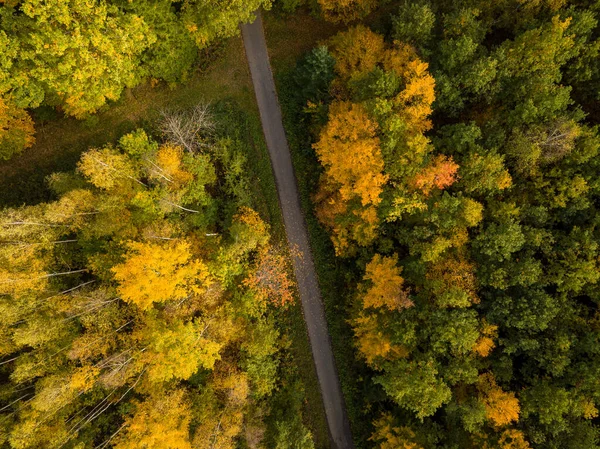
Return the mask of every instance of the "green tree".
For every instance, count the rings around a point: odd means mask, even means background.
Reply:
[[[0,94],[10,93],[18,107],[36,107],[43,103],[62,106],[67,114],[80,118],[96,111],[108,101],[118,99],[123,89],[139,82],[139,67],[141,54],[155,39],[142,19],[138,16],[122,14],[116,7],[101,1],[88,2],[80,0],[58,1],[25,0],[17,5],[22,14],[16,14],[10,3],[2,6],[2,22],[9,44],[14,50],[6,64],[9,68],[0,78]]]

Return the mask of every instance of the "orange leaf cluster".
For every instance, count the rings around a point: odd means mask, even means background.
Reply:
[[[429,195],[433,189],[443,189],[453,184],[458,179],[457,172],[459,166],[453,161],[452,157],[448,157],[443,155],[439,155],[434,157],[431,163],[427,166],[419,173],[414,177],[411,183],[414,188],[422,191],[425,195]]]
[[[254,272],[251,276],[244,280],[244,284],[253,290],[262,301],[267,301],[276,306],[283,307],[294,302],[293,288],[294,284],[289,275],[290,271],[288,260],[284,255],[275,251],[271,248],[261,250],[257,266]]]

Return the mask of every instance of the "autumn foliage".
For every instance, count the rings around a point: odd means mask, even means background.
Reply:
[[[118,291],[123,300],[132,302],[142,309],[146,309],[154,303],[182,299],[189,295],[201,293],[209,284],[207,266],[200,261],[191,259],[190,246],[184,242],[171,241],[164,244],[147,244],[136,242],[129,243],[125,262],[112,268],[115,278],[119,282]]]
[[[77,173],[54,175],[51,181],[58,195],[54,202],[2,211],[0,218],[1,240],[14,243],[0,247],[0,314],[0,357],[4,374],[0,400],[8,396],[12,417],[0,434],[0,443],[23,449],[66,446],[81,447],[104,445],[119,448],[233,448],[245,437],[245,422],[252,423],[251,444],[263,444],[265,405],[280,386],[280,359],[285,339],[272,311],[293,301],[293,285],[286,256],[272,248],[269,226],[254,209],[213,185],[216,175],[228,176],[227,168],[217,165],[212,154],[186,154],[172,143],[157,144],[142,129],[121,138],[117,145],[87,151],[81,158]],[[27,382],[32,388],[31,401],[22,402],[14,388]],[[219,217],[205,212],[213,199],[229,205]],[[300,415],[292,418],[305,434]]]
[[[394,418],[388,414],[384,414],[374,422],[375,431],[374,432],[369,439],[377,444],[376,448],[383,449],[424,449],[421,445],[416,442],[416,434],[408,427],[396,425]]]
[[[296,129],[296,142],[311,139],[322,169],[313,200],[317,217],[328,233],[338,258],[336,264],[354,338],[355,355],[367,366],[355,370],[355,391],[364,391],[358,423],[368,414],[374,426],[370,443],[381,448],[443,447],[497,449],[557,448],[566,449],[594,447],[599,439],[597,374],[600,364],[594,342],[598,339],[597,285],[600,281],[600,248],[597,235],[599,151],[597,94],[600,90],[598,12],[586,3],[559,0],[544,2],[431,2],[392,2],[369,19],[340,32],[299,64],[299,74],[314,67],[311,83],[320,89],[302,89],[296,110],[306,112]],[[361,110],[360,121],[374,128],[355,150],[330,143],[348,134],[339,130],[341,104]],[[368,173],[370,194],[341,173]],[[357,153],[377,157],[377,164],[352,165]],[[324,15],[351,2],[321,2]]]
[[[486,410],[486,417],[494,426],[500,426],[508,424],[519,419],[520,408],[519,401],[512,392],[505,392],[498,386],[492,373],[485,373],[480,375],[477,386],[480,396],[479,396]]]
[[[32,119],[25,110],[17,108],[11,101],[0,98],[0,159],[8,159],[14,155],[32,146],[35,141],[34,134],[34,127]]]
[[[437,189],[441,190],[453,184],[457,179],[458,164],[454,163],[451,157],[447,157],[442,155],[437,155],[411,182],[415,189],[416,188],[422,191],[424,195],[429,195],[433,189]]]
[[[378,2],[378,0],[318,0],[319,5],[326,20],[333,22],[342,22],[347,23],[365,16],[374,9]]]
[[[386,257],[376,254],[371,261],[367,264],[364,279],[366,281],[370,281],[363,298],[363,304],[365,308],[380,308],[385,307],[390,310],[397,310],[403,308],[410,307],[412,303],[403,285],[404,281],[400,275],[402,270],[397,264],[397,257]]]
[[[262,301],[267,301],[276,306],[283,307],[293,303],[294,299],[294,284],[290,277],[291,268],[288,260],[285,255],[272,248],[262,248],[259,253],[255,271],[244,282]]]
[[[381,201],[380,195],[387,177],[382,173],[383,161],[379,147],[379,140],[376,135],[377,125],[369,117],[365,109],[360,105],[347,102],[335,102],[330,108],[328,125],[321,132],[319,140],[314,146],[316,152],[325,169],[321,182],[320,190],[314,198],[318,201],[317,214],[322,221],[332,228],[337,237],[337,247],[339,252],[343,252],[347,245],[348,238],[368,243],[374,236],[373,229],[377,221],[375,208]],[[360,224],[350,226],[339,223],[338,218],[347,212],[351,206],[353,219]],[[349,205],[354,201],[354,206]]]

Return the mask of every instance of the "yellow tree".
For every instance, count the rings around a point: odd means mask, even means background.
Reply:
[[[315,197],[318,201],[317,208],[317,215],[324,224],[334,229],[334,233],[342,235],[340,241],[345,239],[345,234],[354,240],[367,244],[376,236],[372,229],[376,227],[377,218],[376,207],[381,201],[380,195],[387,178],[383,172],[384,164],[376,134],[377,124],[371,120],[363,106],[346,102],[334,102],[330,108],[328,123],[321,132],[318,141],[314,146],[320,161],[326,169],[321,181],[320,190]],[[349,203],[354,201],[353,212],[355,220],[342,226],[331,213],[332,202],[337,203],[334,207],[342,214],[347,212]],[[356,221],[366,223],[367,232],[356,226]],[[345,248],[340,244],[335,249],[342,254]],[[348,230],[354,228],[353,232]]]
[[[116,436],[115,449],[137,449],[141,448],[150,449],[192,449],[189,437],[189,428],[191,420],[191,411],[190,404],[183,390],[175,390],[168,393],[157,394],[149,397],[142,402],[136,401],[134,414],[125,420],[123,433]]]
[[[373,422],[375,430],[369,439],[375,443],[377,448],[382,449],[422,449],[422,446],[416,442],[415,434],[410,428],[402,426],[395,425],[394,418],[389,414],[385,414]]]
[[[8,159],[23,150],[31,147],[35,141],[34,134],[34,125],[32,120],[28,113],[23,109],[18,108],[9,101],[0,97],[0,159]]]
[[[182,241],[169,241],[161,244],[153,243],[130,242],[127,246],[128,250],[124,262],[115,266],[111,270],[119,284],[117,290],[123,300],[134,304],[143,310],[148,309],[154,302],[163,302],[171,300],[181,300],[191,295],[201,293],[210,283],[208,269],[204,263],[196,259],[192,259],[189,243]]]
[[[381,200],[379,196],[386,181],[386,176],[382,173],[384,165],[379,146],[379,140],[376,135],[377,125],[370,117],[363,106],[346,102],[334,102],[330,107],[328,123],[320,133],[318,142],[314,146],[320,161],[325,168],[326,175],[339,185],[339,190],[343,200],[349,201],[357,196],[364,207],[369,204],[378,205]]]
[[[13,8],[18,2],[18,13],[8,10],[4,16],[8,22],[3,26],[16,49],[10,62],[10,76],[4,78],[0,72],[0,92],[12,92],[18,105],[28,107],[37,107],[46,99],[49,103],[61,101],[66,113],[80,118],[98,110],[109,100],[117,100],[123,89],[137,84],[141,79],[139,67],[142,53],[156,38],[147,25],[140,17],[123,13],[120,9],[104,1],[70,0],[25,0],[17,2],[8,2],[6,9]]]
[[[242,431],[244,422],[244,410],[248,403],[250,390],[248,376],[228,363],[223,363],[215,371],[209,387],[205,393],[206,402],[198,412],[198,418],[200,423],[194,431],[193,445],[194,449],[234,449],[236,445],[236,440]]]
[[[170,144],[164,144],[159,148],[154,161],[148,160],[148,170],[151,178],[166,185],[171,190],[178,190],[193,180],[193,175],[183,167],[183,151],[182,147]]]
[[[403,308],[410,307],[412,303],[408,296],[408,292],[403,288],[404,280],[400,275],[402,270],[397,264],[397,256],[390,257],[386,257],[376,254],[366,267],[366,272],[363,279],[369,283],[362,285],[366,291],[362,298],[364,308],[381,308],[385,307],[390,310],[397,310]]]
[[[432,104],[435,98],[434,88],[435,86],[435,81],[428,71],[428,64],[417,59],[407,63],[405,69],[400,74],[404,80],[405,84],[405,88],[395,97],[394,102],[407,126],[414,133],[422,133],[432,128],[432,123],[428,118],[432,111]]]
[[[136,337],[144,346],[143,352],[139,357],[139,363],[146,367],[149,380],[154,383],[165,382],[174,379],[188,379],[201,368],[212,369],[216,361],[220,359],[220,351],[222,344],[214,339],[209,337],[210,323],[199,320],[185,323],[179,320],[167,324],[162,321],[147,319],[147,325],[136,333]]]
[[[527,441],[522,431],[515,429],[506,429],[500,437],[499,444],[502,449],[530,449],[531,447]]]
[[[376,7],[378,2],[377,0],[318,0],[319,5],[326,20],[333,22],[342,22],[347,23],[364,17]]]
[[[376,315],[369,315],[362,312],[358,317],[352,320],[351,322],[356,339],[356,343],[360,354],[371,367],[377,368],[378,364],[381,360],[392,360],[401,357],[406,357],[408,354],[405,348],[393,344],[390,338],[381,328]]]
[[[479,393],[479,398],[486,410],[486,417],[496,426],[502,426],[518,420],[520,411],[519,401],[512,392],[505,392],[497,385],[493,374],[488,372],[480,375],[478,381],[477,386]]]
[[[494,339],[497,338],[498,332],[498,326],[487,323],[487,321],[483,320],[481,329],[480,333],[481,335],[477,341],[472,349],[474,353],[482,357],[487,357],[495,347]]]
[[[331,52],[336,61],[335,66],[336,71],[341,78],[345,81],[358,74],[364,74],[372,71],[383,58],[385,47],[383,36],[373,32],[364,26],[360,25],[351,28],[347,31],[339,33],[331,39]]]
[[[364,207],[360,205],[360,200],[355,201],[351,204],[344,200],[339,190],[339,186],[323,173],[319,182],[319,188],[313,198],[316,208],[316,213],[320,222],[332,232],[331,238],[337,255],[347,255],[351,253],[355,243],[362,245],[368,245],[376,238],[379,219],[377,215],[377,209],[371,205]]]

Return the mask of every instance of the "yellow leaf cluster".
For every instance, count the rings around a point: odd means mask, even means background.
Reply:
[[[336,61],[335,69],[338,74],[343,80],[347,80],[357,75],[367,73],[373,70],[382,59],[385,51],[385,44],[382,36],[373,32],[368,28],[362,25],[358,25],[338,34],[332,38],[331,43],[332,45],[331,52]]]
[[[486,413],[486,417],[496,426],[503,426],[519,419],[520,408],[519,401],[512,392],[505,392],[498,386],[492,373],[484,373],[479,376],[477,387],[479,391],[479,397],[485,407]]]
[[[415,441],[415,434],[410,428],[402,426],[395,426],[393,417],[389,414],[385,414],[374,422],[375,430],[369,439],[377,444],[377,449],[422,449],[422,446]]]
[[[377,4],[377,0],[318,0],[322,12],[326,20],[336,23],[341,22],[347,23],[361,18],[365,16],[375,8]]]
[[[376,122],[372,121],[363,106],[343,101],[337,101],[331,104],[329,115],[329,121],[320,134],[318,142],[314,146],[318,156],[325,169],[326,175],[334,182],[339,184],[339,189],[342,199],[346,201],[356,197],[360,198],[362,205],[372,204],[377,205],[381,201],[379,197],[387,178],[383,173],[384,164],[379,145],[379,140],[376,135],[377,127]]]
[[[330,230],[335,251],[338,256],[350,255],[353,249],[354,242],[360,245],[368,245],[376,238],[379,221],[376,205],[363,206],[355,204],[350,205],[347,201],[343,199],[337,184],[333,183],[324,173],[319,181],[319,188],[313,197],[316,215],[320,222]]]
[[[428,64],[417,59],[408,63],[406,69],[402,75],[405,81],[405,89],[400,92],[396,98],[395,101],[401,112],[402,117],[410,129],[415,133],[422,133],[430,129],[432,124],[428,117],[432,112],[432,104],[435,98],[435,81],[428,71]]]
[[[480,337],[475,344],[472,350],[477,354],[482,357],[487,357],[495,347],[494,339],[497,338],[498,332],[498,326],[494,325],[484,322]]]
[[[315,196],[318,218],[333,231],[336,250],[337,254],[344,254],[350,246],[352,240],[362,245],[370,243],[375,237],[378,223],[377,207],[381,201],[380,196],[388,177],[383,173],[384,164],[379,145],[379,139],[376,135],[377,125],[369,116],[362,105],[337,100],[330,107],[328,124],[321,131],[318,142],[313,146],[325,170],[319,185],[319,190]],[[339,217],[348,215],[350,202],[352,202],[350,218],[338,221]]]
[[[408,307],[412,305],[407,291],[403,289],[404,279],[400,276],[402,269],[397,264],[397,256],[390,257],[386,257],[376,254],[366,267],[366,272],[363,280],[370,281],[370,285],[363,297],[363,304],[364,308],[380,308],[385,307],[390,310],[395,310]]]
[[[0,97],[0,159],[6,159],[14,154],[31,147],[35,143],[34,133],[35,133],[33,121],[27,112],[23,109],[18,108],[8,101]]]
[[[116,438],[115,449],[137,449],[141,448],[150,449],[191,449],[189,438],[189,427],[191,420],[191,408],[183,390],[176,390],[161,397],[152,397],[142,402],[136,402],[135,413],[125,421],[125,432]]]
[[[376,366],[377,359],[395,359],[401,357],[406,357],[408,353],[405,348],[393,345],[389,337],[383,333],[380,329],[375,315],[368,315],[362,314],[352,321],[353,329],[357,340],[357,344],[360,355],[364,358],[369,365]]]
[[[143,310],[148,309],[153,303],[174,300],[180,300],[192,294],[201,292],[209,283],[209,275],[207,266],[199,260],[192,260],[189,243],[181,241],[171,241],[162,244],[133,242],[129,243],[124,263],[114,266],[111,270],[119,284],[117,289],[123,300],[134,304]]]
[[[152,171],[155,177],[165,178],[169,181],[174,184],[172,187],[177,189],[193,180],[193,175],[182,168],[183,149],[181,147],[169,144],[165,144],[160,147],[156,155],[156,170]]]
[[[220,351],[223,344],[203,336],[208,326],[201,323],[185,323],[178,321],[166,326],[161,323],[151,321],[148,329],[141,330],[136,337],[145,344],[145,351],[140,357],[141,363],[147,366],[148,379],[155,384],[173,379],[189,379],[201,367],[212,370],[216,361],[220,359]]]
[[[500,438],[499,443],[501,449],[530,449],[531,446],[529,444],[525,439],[523,432],[515,429],[506,429],[502,434]]]

